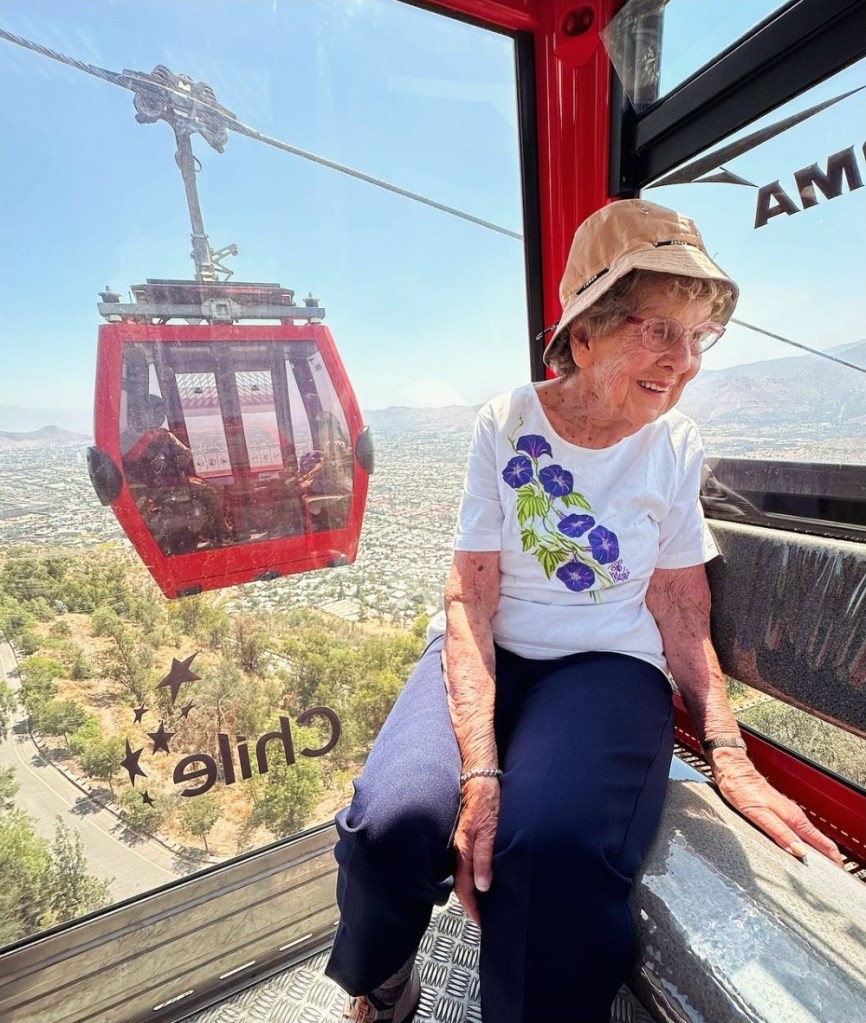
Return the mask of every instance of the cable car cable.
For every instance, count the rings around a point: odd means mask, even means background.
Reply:
[[[516,240],[522,241],[522,235],[483,219],[456,209],[349,167],[330,160],[266,135],[238,121],[225,120],[225,125],[229,129],[261,142],[361,180],[428,206],[434,208]]]
[[[227,128],[255,140],[368,183],[514,239],[522,241],[522,235],[500,226],[385,181],[264,134],[249,126],[214,110],[214,116],[218,117]],[[126,76],[82,62],[24,38],[0,29],[0,39],[16,44],[110,83],[134,91],[136,85]],[[861,372],[866,372],[865,368],[732,317],[731,322],[810,353]]]
[[[113,72],[82,62],[36,43],[0,29],[0,38],[31,50],[37,53],[99,78],[112,84],[131,89],[132,87],[124,75]]]
[[[779,341],[855,370],[866,373],[866,367],[856,365],[822,351],[810,347],[736,318],[731,318],[730,322],[746,328]]]
[[[242,135],[352,177],[513,239],[523,241],[521,234],[378,178],[259,132],[255,129],[214,110],[213,115],[223,123],[225,127]],[[36,43],[0,29],[0,38],[118,86],[134,91],[135,86],[127,76],[82,62]],[[199,103],[203,108],[208,106],[204,103]]]

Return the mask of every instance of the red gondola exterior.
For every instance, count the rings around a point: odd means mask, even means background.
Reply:
[[[115,486],[96,488],[110,502],[121,526],[167,598],[353,562],[357,554],[372,458],[360,410],[328,328],[319,323],[270,325],[229,324],[172,325],[119,322],[99,327],[94,429],[96,454]],[[183,544],[159,532],[159,502],[167,487],[149,487],[133,469],[133,458],[148,448],[147,423],[130,430],[133,402],[163,402],[153,434],[163,435],[195,462],[183,470],[200,495],[175,504],[178,522],[195,510],[197,527],[188,521]],[[211,377],[211,423],[218,412],[224,431],[223,456],[207,462],[191,436],[190,387],[183,402],[178,381],[182,375],[194,380]],[[255,458],[238,396],[238,378],[244,374],[249,398],[250,380],[267,377],[267,366],[277,367],[271,377],[272,437],[268,452]],[[328,475],[326,444],[317,442],[323,431],[318,419],[334,425],[327,434],[341,450],[341,485],[323,488],[317,481]],[[295,439],[300,417],[304,422],[308,452],[298,460]],[[195,535],[203,520],[222,518],[216,533]],[[339,407],[331,412],[321,400],[323,390]],[[297,372],[311,358],[321,381],[315,382],[310,368]],[[226,388],[235,394],[234,408],[225,407]],[[151,461],[165,463],[163,454]]]

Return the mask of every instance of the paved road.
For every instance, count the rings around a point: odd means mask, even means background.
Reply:
[[[5,742],[0,742],[0,767],[14,766],[20,787],[15,797],[15,805],[33,818],[36,829],[43,836],[53,840],[56,819],[59,814],[66,825],[81,834],[90,871],[94,876],[109,881],[113,900],[118,901],[165,884],[190,870],[176,869],[174,854],[156,842],[136,840],[135,847],[123,838],[126,829],[114,815],[102,808],[57,770],[41,758],[28,734],[22,717],[18,712]],[[7,677],[15,665],[14,655],[7,644],[0,642],[0,666],[11,688],[17,689],[17,679]]]

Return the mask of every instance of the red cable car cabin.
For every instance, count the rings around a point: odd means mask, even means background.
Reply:
[[[329,330],[318,321],[325,313],[314,300],[295,308],[292,293],[275,285],[214,284],[198,282],[150,281],[133,289],[138,302],[121,306],[109,292],[99,310],[111,321],[99,330],[95,412],[95,447],[89,451],[91,478],[103,504],[111,504],[119,522],[165,595],[173,598],[215,588],[348,563],[356,558],[372,460],[371,440]],[[168,318],[210,319],[208,323],[165,324]],[[279,324],[238,324],[236,319],[277,319]]]

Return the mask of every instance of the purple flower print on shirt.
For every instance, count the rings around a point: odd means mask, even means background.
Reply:
[[[619,544],[617,535],[602,525],[598,525],[587,535],[592,551],[594,559],[601,564],[609,564],[616,561],[619,557]]]
[[[532,479],[533,475],[532,463],[528,457],[524,455],[519,455],[510,459],[502,472],[502,477],[507,484],[514,489],[519,488],[527,483]]]
[[[596,523],[592,516],[580,514],[571,514],[562,518],[557,525],[558,530],[567,536],[575,538],[581,536],[591,527]]]
[[[577,592],[589,589],[595,581],[595,574],[589,566],[575,559],[564,564],[556,571],[556,575],[565,585],[570,590]]]
[[[572,492],[573,486],[573,475],[561,466],[554,464],[541,469],[539,473],[539,479],[545,491],[553,497],[564,497]]]
[[[591,505],[584,494],[575,490],[575,477],[569,469],[554,462],[553,446],[542,434],[520,433],[525,421],[519,415],[517,425],[508,437],[514,455],[500,472],[505,483],[516,492],[515,508],[523,551],[537,559],[546,576],[576,593],[586,591],[592,600],[600,599],[596,592],[629,579],[629,569],[621,562],[619,538],[611,529],[598,524]]]
[[[523,435],[517,441],[515,447],[517,451],[525,453],[535,460],[544,455],[552,456],[552,449],[550,444],[542,435]]]

